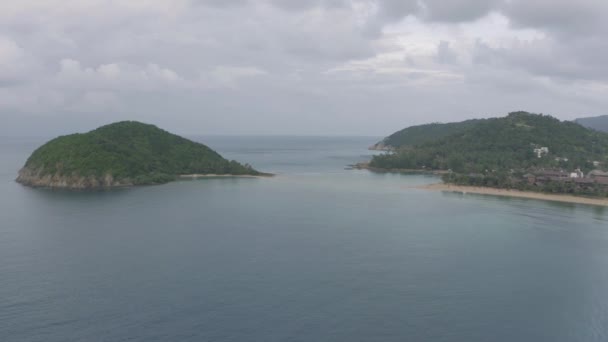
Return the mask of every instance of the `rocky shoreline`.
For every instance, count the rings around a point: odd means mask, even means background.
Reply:
[[[71,176],[67,176],[59,174],[44,174],[42,169],[34,170],[24,167],[19,171],[18,176],[15,181],[23,185],[40,188],[66,189],[73,190],[78,190],[97,189],[123,187],[135,185],[129,180],[116,180],[111,174],[107,174],[102,177],[88,176],[89,177],[75,175]]]
[[[43,170],[34,170],[24,167],[19,171],[18,176],[15,181],[23,185],[38,188],[60,189],[71,190],[95,190],[136,186],[130,179],[123,179],[117,180],[111,174],[107,174],[102,177],[89,176],[87,177],[74,175],[69,176],[58,174],[44,174]],[[221,174],[193,174],[177,175],[175,179],[189,180],[203,178],[221,178],[219,177],[246,178],[273,177],[273,174],[262,173],[258,175],[243,175]]]

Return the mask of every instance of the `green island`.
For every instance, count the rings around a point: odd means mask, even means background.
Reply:
[[[440,173],[444,182],[448,184],[552,193],[578,195],[603,198],[608,197],[608,133],[584,127],[575,122],[561,121],[550,116],[519,111],[511,113],[504,117],[445,124],[434,124],[411,127],[396,133],[380,143],[387,147],[388,152],[374,157],[365,167],[379,171],[418,171]],[[407,138],[408,132],[415,132],[414,137]]]
[[[34,151],[20,171],[16,181],[27,186],[72,189],[91,189],[167,183],[181,177],[192,177],[209,175],[256,176],[269,176],[256,170],[249,165],[227,160],[215,151],[204,145],[170,133],[155,126],[134,121],[123,121],[103,126],[84,134],[74,134],[58,137],[46,143]]]

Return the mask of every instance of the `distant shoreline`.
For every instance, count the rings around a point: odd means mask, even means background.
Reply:
[[[603,206],[608,206],[608,199],[595,198],[591,198],[562,194],[550,194],[526,191],[473,186],[467,186],[439,183],[424,185],[415,187],[419,189],[441,191],[447,192],[480,194],[507,197],[524,198],[559,202]]]
[[[448,171],[444,170],[417,169],[387,169],[371,167],[368,162],[361,162],[363,163],[358,163],[351,166],[354,169],[367,170],[378,173],[397,173],[408,174],[406,173],[413,174],[427,174],[440,175],[448,173]]]
[[[264,173],[257,175],[249,175],[245,174],[241,175],[225,174],[185,174],[176,176],[179,179],[186,179],[186,180],[202,178],[262,178],[273,177],[275,174]]]

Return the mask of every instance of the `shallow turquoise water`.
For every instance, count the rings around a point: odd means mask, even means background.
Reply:
[[[225,155],[279,175],[269,179],[205,179],[115,191],[74,193],[29,189],[13,182],[16,172],[40,139],[0,139],[0,332],[2,341],[478,341],[608,341],[608,211],[597,207],[475,195],[462,195],[416,190],[412,186],[437,181],[434,177],[379,174],[344,169],[344,165],[370,158],[365,148],[377,138],[275,137],[199,138]]]

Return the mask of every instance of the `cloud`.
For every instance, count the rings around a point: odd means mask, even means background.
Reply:
[[[115,119],[131,118],[155,122],[185,133],[385,134],[404,125],[432,121],[451,121],[477,116],[501,115],[508,110],[526,108],[569,118],[581,115],[604,114],[608,103],[608,44],[607,3],[602,1],[532,0],[304,0],[205,0],[152,0],[109,2],[102,0],[26,0],[0,2],[0,117],[11,124],[0,127],[0,134],[16,131],[10,125],[37,130],[72,130],[59,123],[85,127]]]
[[[597,34],[605,31],[607,27],[605,20],[605,16],[608,11],[608,3],[604,1],[590,0],[571,1],[569,0],[536,0],[532,1],[518,0],[513,0],[506,3],[502,8],[503,12],[511,19],[514,26],[541,28],[568,35],[589,34]]]
[[[303,0],[299,1],[285,0],[271,0],[270,3],[280,8],[287,10],[295,11],[305,10],[309,10],[313,8],[339,8],[350,7],[350,1],[344,0]]]
[[[27,76],[28,71],[34,70],[35,66],[31,64],[30,58],[24,50],[14,41],[0,35],[0,87],[15,85],[24,81]]]
[[[23,52],[21,48],[13,41],[4,37],[0,37],[0,65],[6,66],[19,60],[23,56]]]
[[[60,69],[56,76],[53,80],[64,87],[97,89],[122,90],[130,89],[133,90],[150,90],[162,87],[175,86],[179,82],[184,81],[176,72],[168,68],[162,67],[153,63],[149,63],[145,65],[134,65],[126,63],[113,63],[103,64],[96,67],[83,67],[79,61],[67,58],[60,61]]]
[[[438,63],[445,64],[449,64],[456,63],[458,58],[457,54],[450,46],[450,42],[442,40],[439,43],[437,47],[437,54],[436,58]]]
[[[473,21],[480,18],[497,9],[505,1],[501,0],[454,0],[450,1],[436,0],[426,0],[421,2],[423,9],[423,16],[432,21],[445,22],[456,22],[454,23]]]
[[[265,71],[258,68],[252,67],[244,67],[222,66],[216,66],[211,73],[212,78],[220,84],[230,87],[235,87],[237,82],[241,79],[254,77],[266,74]]]

